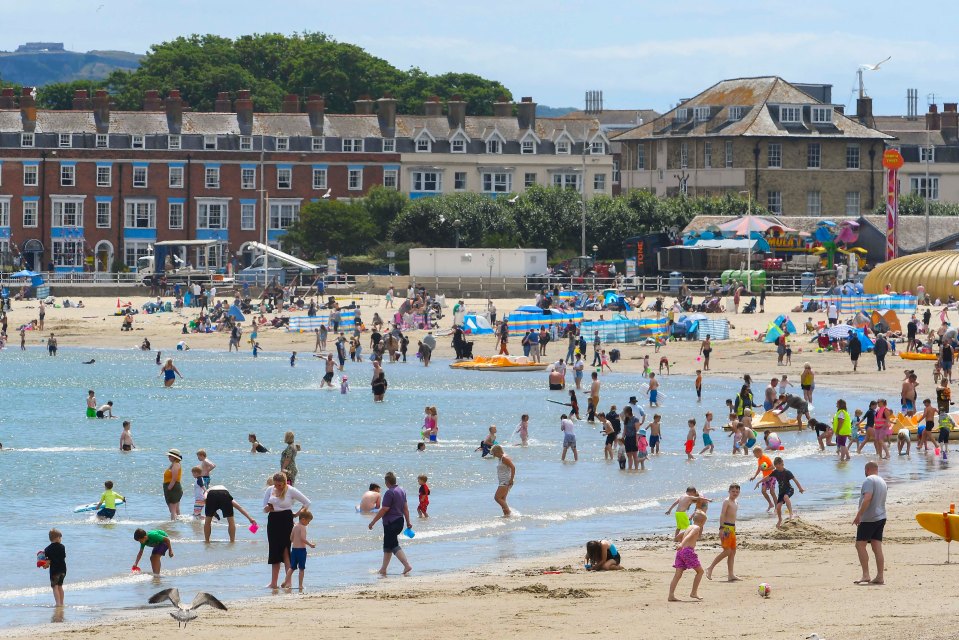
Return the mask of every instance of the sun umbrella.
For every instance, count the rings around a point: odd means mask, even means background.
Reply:
[[[763,233],[774,227],[787,231],[796,231],[793,229],[758,216],[744,216],[718,226],[724,232],[731,232],[738,236],[747,236],[754,232]]]
[[[832,326],[827,329],[827,336],[832,339],[843,339],[848,337],[849,333],[855,331],[855,328],[847,324],[840,324],[838,325]]]
[[[35,272],[27,270],[22,270],[12,274],[8,277],[14,278],[27,277],[34,277],[40,274]]]

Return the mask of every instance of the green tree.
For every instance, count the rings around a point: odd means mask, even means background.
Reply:
[[[514,219],[522,246],[528,248],[579,247],[582,212],[582,202],[580,194],[576,190],[534,185],[516,199],[515,203],[507,203]]]
[[[346,203],[335,200],[323,200],[307,204],[301,208],[299,218],[289,229],[282,242],[285,249],[298,249],[308,256],[349,255],[363,254],[368,251],[376,236],[376,227],[370,218],[368,211],[359,203]]]
[[[79,80],[70,82],[46,84],[37,90],[37,106],[42,109],[65,110],[72,110],[74,94],[76,90],[86,90],[91,100],[96,90],[106,88],[106,84],[102,81]]]
[[[390,225],[409,203],[409,198],[396,190],[377,185],[371,188],[361,202],[368,212],[372,221],[376,225],[378,237],[385,238],[388,232]]]
[[[481,246],[483,238],[492,233],[502,237],[514,238],[518,235],[514,218],[500,199],[477,193],[458,193],[442,196],[414,199],[394,221],[390,230],[390,237],[395,242],[410,242],[428,246],[454,246],[458,235],[460,247]]]

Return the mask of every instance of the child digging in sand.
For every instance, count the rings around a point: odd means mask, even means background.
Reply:
[[[695,550],[696,544],[701,536],[703,527],[707,519],[706,514],[701,511],[696,511],[693,517],[693,524],[683,531],[676,534],[675,540],[681,544],[677,550],[673,566],[676,570],[670,583],[668,601],[673,602],[679,601],[675,596],[675,590],[685,570],[694,570],[696,574],[693,583],[690,597],[696,600],[702,600],[698,593],[698,589],[704,573]]]

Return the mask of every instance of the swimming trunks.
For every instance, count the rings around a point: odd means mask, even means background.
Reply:
[[[328,372],[324,375],[323,380],[328,383],[332,382],[333,376],[333,372]]]
[[[291,570],[305,570],[307,556],[307,552],[306,548],[294,548],[296,547],[290,549],[290,566]]]
[[[151,555],[157,555],[161,556],[165,555],[168,550],[169,546],[167,542],[162,542],[154,546]]]
[[[649,400],[650,404],[654,404],[657,402],[658,394],[658,390],[651,390],[649,393]]]
[[[767,490],[771,491],[773,489],[777,482],[776,478],[771,475],[767,475],[769,476],[764,477],[761,483],[762,490]]]
[[[745,448],[749,449],[753,447],[755,445],[756,441],[755,437],[754,437],[747,439],[746,443]]]
[[[114,509],[109,509],[105,507],[101,507],[101,509],[96,513],[97,518],[112,519],[117,511]]]
[[[93,418],[97,417],[97,410],[91,407],[86,408],[86,416],[89,418]]]
[[[608,552],[608,558],[614,560],[617,565],[621,564],[621,556],[618,551],[614,544],[610,544]]]
[[[694,440],[687,440],[685,443],[685,452],[690,455],[692,451],[695,443]]]
[[[690,521],[687,511],[675,511],[675,517],[677,529],[682,530],[687,529],[690,525]]]
[[[219,510],[224,518],[230,518],[234,517],[233,497],[226,489],[214,489],[207,492],[203,511],[205,516],[210,518],[215,517]]]
[[[784,503],[787,496],[791,497],[795,494],[795,489],[790,485],[786,485],[785,491],[781,486],[777,501],[777,503]]]
[[[938,433],[938,443],[949,443],[950,430],[941,426],[940,427]]]
[[[694,549],[689,547],[683,547],[677,550],[673,567],[680,570],[695,569],[702,567]]]
[[[660,436],[656,435],[651,435],[649,441],[649,445],[651,449],[656,447],[658,444],[660,440]]]
[[[735,550],[737,547],[737,543],[734,524],[726,523],[722,523],[720,531],[721,548],[728,550]]]
[[[837,438],[837,446],[840,447],[845,447],[847,443],[847,436],[843,435],[838,435]]]
[[[131,445],[127,444],[123,444],[125,445],[122,445],[122,450],[125,451],[131,451],[132,449]]]
[[[703,441],[705,446],[713,446],[713,442],[711,436],[708,434],[703,434]]]
[[[557,383],[550,383],[549,385],[549,389],[552,390],[562,390],[562,385]]]
[[[914,405],[912,400],[903,399],[901,405],[902,403],[902,409],[905,413],[905,411],[910,411],[914,410]]]
[[[568,434],[564,434],[563,447],[566,448],[576,448],[576,439],[574,434],[570,434],[566,433]]]

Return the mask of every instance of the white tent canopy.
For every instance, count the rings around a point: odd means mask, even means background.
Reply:
[[[318,270],[320,267],[295,257],[291,255],[261,243],[251,241],[245,244],[248,247],[263,252],[270,256],[303,269],[314,270]]]

